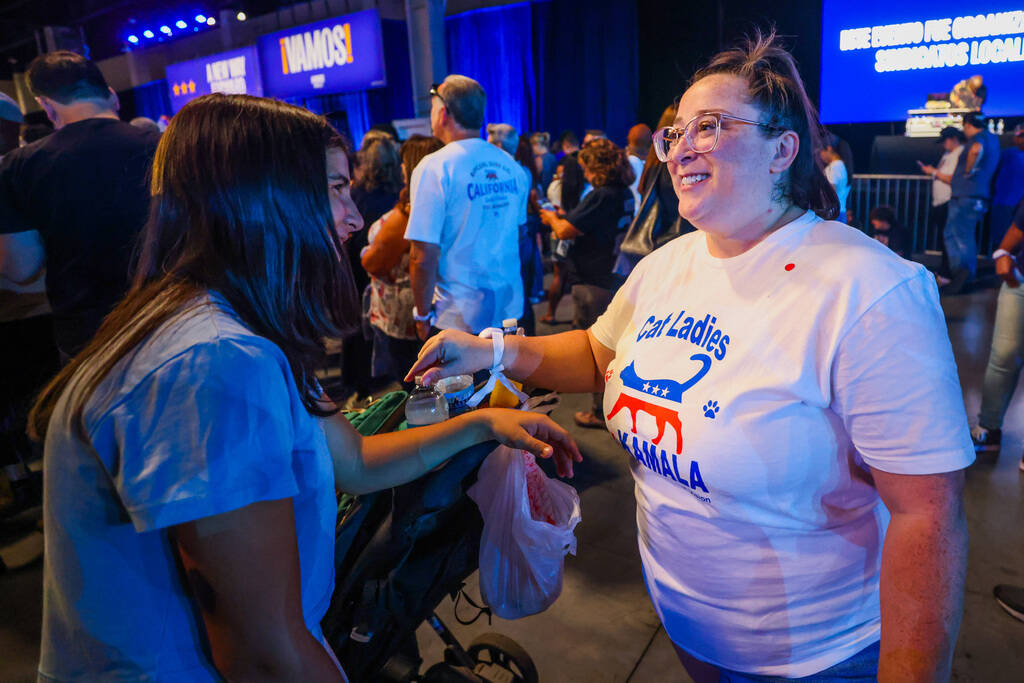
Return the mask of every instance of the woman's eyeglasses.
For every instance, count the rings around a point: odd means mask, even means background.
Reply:
[[[656,155],[660,161],[667,162],[673,149],[681,139],[685,139],[690,149],[696,154],[705,154],[715,150],[719,141],[723,119],[743,124],[758,126],[776,132],[783,132],[785,128],[738,117],[720,112],[711,112],[696,116],[683,127],[667,127],[659,129],[652,136],[653,144]]]

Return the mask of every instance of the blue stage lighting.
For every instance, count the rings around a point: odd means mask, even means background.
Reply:
[[[148,29],[143,32],[143,36],[148,39],[150,39],[154,37],[154,32]]]
[[[166,25],[164,25],[160,27],[160,31],[165,34],[170,35],[172,32],[171,28]]]
[[[180,29],[184,29],[187,27],[187,23],[183,20],[179,19],[175,24],[176,27]]]
[[[195,21],[198,23],[206,23],[207,19],[206,15],[201,14],[197,14],[195,17]]]
[[[139,43],[139,39],[136,35],[132,34],[134,35],[129,35],[127,39],[130,43],[135,44]]]

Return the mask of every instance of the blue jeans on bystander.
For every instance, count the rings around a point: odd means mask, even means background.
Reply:
[[[951,271],[955,277],[960,271],[966,270],[970,278],[975,277],[977,265],[977,246],[975,233],[977,224],[985,215],[986,203],[983,199],[955,197],[948,202],[948,214],[944,232],[944,238]]]

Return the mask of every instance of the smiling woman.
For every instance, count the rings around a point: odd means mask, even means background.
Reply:
[[[921,266],[901,259],[860,232],[834,220],[837,200],[816,155],[819,125],[791,56],[770,36],[757,38],[715,57],[680,97],[674,125],[657,136],[679,200],[679,213],[698,227],[644,257],[590,330],[537,338],[509,337],[502,362],[509,377],[561,391],[604,391],[607,428],[625,449],[636,484],[638,537],[646,584],[662,623],[694,680],[756,683],[808,676],[817,681],[947,680],[959,622],[966,554],[966,528],[961,501],[963,471],[974,459],[957,374],[933,277]],[[449,330],[427,342],[413,371],[427,380],[478,370],[492,363],[489,343]]]

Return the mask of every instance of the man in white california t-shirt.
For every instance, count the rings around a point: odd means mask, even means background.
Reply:
[[[519,252],[519,226],[525,223],[529,185],[514,158],[480,138],[486,98],[483,88],[473,79],[453,74],[432,89],[431,128],[446,147],[425,157],[415,169],[410,180],[411,211],[405,237],[411,241],[410,276],[416,306],[414,311],[419,337],[425,340],[432,329],[456,329],[476,334],[487,327],[499,327],[505,318],[519,318],[524,311]]]

